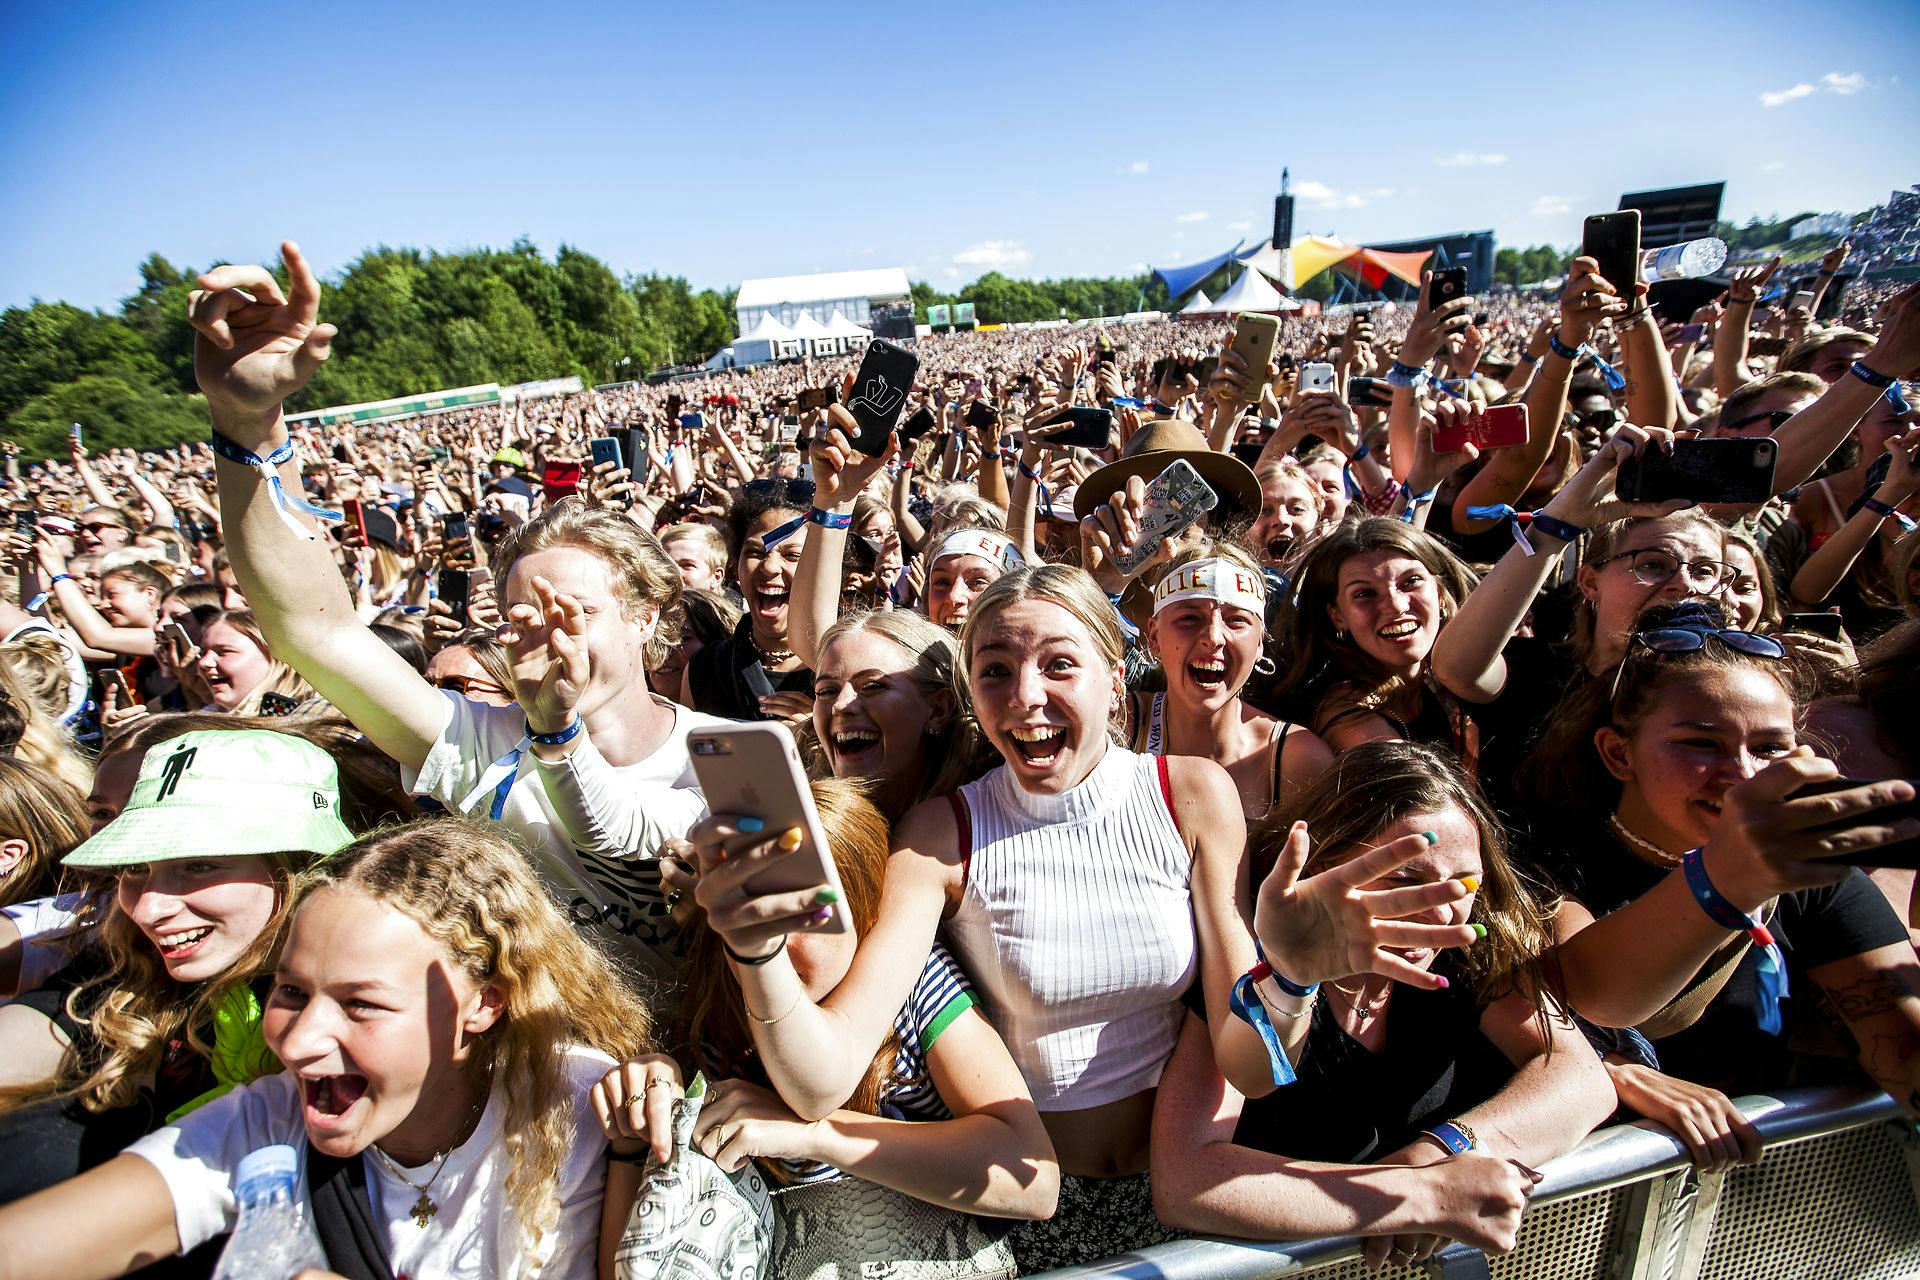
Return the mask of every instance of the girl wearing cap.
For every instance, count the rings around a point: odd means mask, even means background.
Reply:
[[[11,1006],[0,1056],[12,1088],[0,1097],[0,1143],[34,1157],[10,1162],[0,1181],[0,1200],[11,1200],[71,1175],[138,1136],[278,1066],[259,1044],[261,978],[282,938],[296,884],[320,860],[353,839],[341,818],[338,770],[329,753],[302,739],[263,730],[189,732],[147,752],[125,809],[63,860],[66,866],[102,875],[113,893],[84,905],[78,927],[91,930],[91,944],[47,983]]]
[[[1232,775],[1248,823],[1256,822],[1289,791],[1310,782],[1333,758],[1328,746],[1307,728],[1269,716],[1247,704],[1240,695],[1254,670],[1273,665],[1264,653],[1267,580],[1248,555],[1231,544],[1216,544],[1212,549],[1186,551],[1173,560],[1154,587],[1152,617],[1146,630],[1147,643],[1166,675],[1166,692],[1130,694],[1130,746],[1146,755],[1190,755],[1213,759]]]
[[[607,1154],[589,1093],[608,1068],[648,1047],[649,1014],[607,956],[586,942],[552,902],[524,857],[504,839],[462,819],[419,822],[366,838],[318,869],[292,912],[259,1025],[264,1050],[286,1070],[254,1080],[146,1137],[101,1167],[0,1211],[0,1253],[22,1274],[48,1277],[117,1276],[152,1258],[217,1245],[236,1220],[232,1175],[243,1157],[265,1146],[293,1145],[310,1216],[334,1272],[469,1278],[594,1276]],[[89,1247],[72,1248],[83,1230]]]
[[[1054,1226],[1017,1229],[1013,1248],[1024,1270],[1110,1255],[1156,1235],[1144,1172],[1153,1090],[1179,1031],[1183,996],[1200,976],[1214,1048],[1227,1072],[1253,1094],[1267,1093],[1287,1068],[1271,1059],[1254,1027],[1229,1011],[1229,993],[1255,962],[1252,891],[1245,878],[1239,797],[1230,776],[1210,759],[1140,756],[1118,745],[1125,700],[1119,620],[1091,576],[1075,567],[1048,565],[1007,573],[988,588],[962,629],[959,684],[1002,764],[978,781],[916,807],[897,824],[882,911],[845,980],[817,1005],[785,953],[787,936],[819,927],[811,894],[753,896],[744,883],[780,854],[779,838],[716,815],[689,833],[702,863],[696,897],[728,948],[735,975],[752,1007],[792,1010],[752,1031],[766,1071],[785,1102],[804,1118],[828,1114],[846,1102],[939,932],[983,994],[1042,1114],[1066,1175]],[[1461,945],[1472,931],[1424,924],[1374,925],[1372,916],[1315,915],[1317,888],[1261,904],[1262,935],[1313,914],[1339,945],[1376,958],[1376,927],[1415,945]]]
[[[1838,1058],[1820,1024],[1823,1003],[1844,1022],[1867,1075],[1911,1112],[1920,1105],[1920,982],[1914,981],[1914,949],[1897,914],[1862,873],[1829,858],[1838,853],[1872,863],[1877,847],[1920,836],[1920,820],[1891,820],[1875,810],[1913,797],[1913,783],[1897,780],[1834,789],[1837,768],[1801,744],[1797,725],[1806,679],[1774,639],[1729,628],[1713,603],[1690,601],[1647,610],[1613,681],[1587,681],[1560,702],[1521,782],[1547,838],[1533,841],[1545,869],[1570,896],[1556,921],[1563,941],[1556,954],[1568,998],[1582,1015],[1606,1027],[1638,1027],[1657,1052],[1659,1073],[1640,1063],[1612,1069],[1624,1103],[1672,1127],[1704,1166],[1758,1158],[1757,1136],[1733,1110],[1726,1096],[1771,1088],[1791,1076],[1857,1078]]]

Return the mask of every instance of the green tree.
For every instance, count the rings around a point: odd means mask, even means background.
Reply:
[[[206,438],[208,427],[204,402],[200,397],[168,392],[149,381],[111,373],[92,373],[52,386],[25,403],[7,419],[5,435],[21,444],[25,458],[33,459],[65,455],[70,424],[81,423],[89,450],[125,447],[155,447]]]
[[[141,334],[117,319],[62,303],[35,303],[26,308],[10,308],[0,314],[0,420],[11,417],[24,403],[61,383],[92,373],[117,375],[133,383],[161,381],[166,373]]]

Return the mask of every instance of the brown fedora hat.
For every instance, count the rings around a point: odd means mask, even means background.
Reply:
[[[1150,482],[1176,460],[1186,459],[1220,498],[1213,527],[1218,527],[1221,520],[1257,517],[1262,505],[1260,485],[1253,471],[1236,457],[1209,449],[1205,436],[1191,420],[1169,417],[1144,424],[1131,440],[1121,458],[1094,471],[1078,487],[1074,497],[1074,514],[1083,519],[1124,487],[1128,480],[1137,475]]]

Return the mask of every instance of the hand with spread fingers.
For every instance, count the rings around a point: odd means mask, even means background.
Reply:
[[[591,667],[582,606],[573,596],[558,591],[549,580],[536,574],[532,582],[538,604],[517,604],[510,607],[500,638],[506,648],[513,675],[517,700],[525,712],[530,732],[548,734],[564,731],[575,719],[577,705],[587,685]]]
[[[318,321],[319,284],[306,260],[292,240],[281,245],[290,286],[285,292],[264,266],[226,265],[203,274],[189,297],[188,316],[196,334],[194,361],[196,380],[206,398],[217,429],[237,443],[254,450],[276,435],[279,404],[306,384],[330,354],[335,327]]]

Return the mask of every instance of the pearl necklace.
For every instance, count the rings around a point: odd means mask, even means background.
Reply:
[[[1608,820],[1613,831],[1635,852],[1659,865],[1671,868],[1681,866],[1682,858],[1639,836],[1626,827],[1616,815],[1610,814]]]

